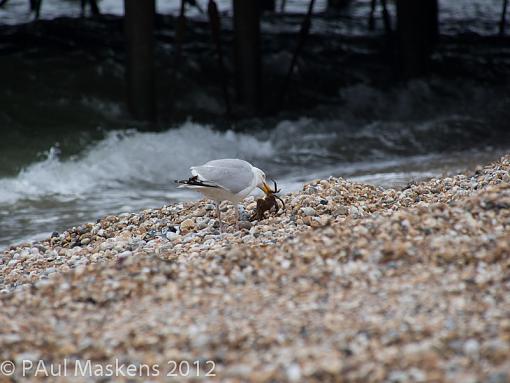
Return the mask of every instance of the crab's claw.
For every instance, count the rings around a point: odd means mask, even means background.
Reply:
[[[272,179],[274,186],[274,190],[272,190],[272,193],[275,194],[279,193],[281,190],[277,188],[277,184],[275,180],[273,179]]]

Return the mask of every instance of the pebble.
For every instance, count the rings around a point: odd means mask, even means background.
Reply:
[[[492,373],[490,374],[487,380],[487,383],[508,383],[510,380],[510,372],[506,372],[502,371],[504,372],[500,372]]]
[[[202,230],[208,227],[208,226],[210,219],[206,217],[202,218],[203,219],[198,220],[197,227],[198,230]]]
[[[345,206],[341,206],[337,208],[336,208],[333,213],[333,216],[337,217],[338,216],[344,216],[349,214],[349,209]]]
[[[473,357],[477,357],[479,352],[480,347],[479,342],[475,339],[469,339],[464,343],[463,350],[466,355]]]
[[[317,215],[317,213],[315,209],[311,207],[303,207],[305,208],[301,208],[302,213],[306,216],[313,216]]]
[[[294,363],[287,367],[287,378],[292,382],[297,382],[301,381],[301,369],[299,365]]]
[[[187,219],[185,219],[180,225],[180,229],[183,231],[187,231],[192,229],[195,227],[195,223],[193,219],[189,218]]]
[[[91,241],[91,239],[89,238],[85,238],[80,241],[81,245],[85,246],[89,244]]]
[[[125,258],[130,257],[134,254],[130,251],[123,251],[123,252],[116,255],[118,259],[119,258]]]
[[[239,224],[240,229],[250,230],[252,227],[252,223],[248,221],[240,221]]]
[[[168,240],[173,240],[180,237],[180,235],[176,232],[171,231],[167,231],[165,235]]]

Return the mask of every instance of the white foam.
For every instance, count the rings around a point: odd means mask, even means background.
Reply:
[[[50,196],[60,199],[83,197],[91,191],[97,190],[118,189],[133,183],[165,184],[188,175],[190,166],[203,163],[211,159],[235,157],[248,159],[256,164],[257,158],[270,157],[273,153],[271,142],[261,141],[251,136],[230,131],[218,133],[207,126],[188,122],[178,128],[159,133],[149,133],[134,131],[115,131],[108,133],[104,139],[88,148],[77,158],[60,160],[58,147],[51,148],[44,160],[33,164],[22,170],[17,177],[0,179],[0,204],[12,203],[20,199],[39,199],[46,196]]]

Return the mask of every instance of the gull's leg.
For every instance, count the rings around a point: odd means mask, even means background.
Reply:
[[[222,233],[222,224],[221,217],[220,206],[219,206],[221,201],[216,201],[216,209],[217,217],[219,222],[219,226],[220,234]]]
[[[235,210],[236,226],[236,230],[239,230],[240,226],[239,225],[240,217],[239,206],[238,204],[234,204]]]

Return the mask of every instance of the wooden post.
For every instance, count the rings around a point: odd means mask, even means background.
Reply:
[[[228,88],[228,82],[227,73],[224,62],[223,57],[223,52],[221,38],[221,23],[220,14],[215,0],[209,0],[208,5],[208,13],[211,29],[211,33],[213,41],[215,45],[221,77],[221,83],[224,101],[225,105],[225,109],[227,117],[230,117],[231,113],[231,106],[229,93]]]
[[[127,91],[128,107],[131,114],[135,119],[149,121],[154,121],[156,117],[154,66],[154,32],[155,0],[124,0],[125,16],[125,27],[127,43]]]
[[[281,0],[280,7],[280,12],[283,13],[285,12],[286,2],[286,0]]]
[[[91,9],[91,12],[93,16],[99,16],[100,14],[100,10],[97,3],[97,0],[89,0],[90,5]]]
[[[386,34],[390,34],[392,29],[391,26],[391,18],[387,8],[387,4],[386,0],[381,0],[382,9],[382,13],[385,30]]]
[[[375,31],[375,15],[376,1],[378,0],[371,0],[370,7],[368,26],[369,30],[373,31],[374,29]]]
[[[397,13],[398,51],[403,77],[409,78],[419,76],[424,74],[428,71],[430,55],[438,37],[438,5],[437,0],[421,0],[417,1],[403,0],[397,0]]]
[[[298,38],[298,43],[295,50],[290,64],[289,69],[283,83],[280,93],[277,105],[278,110],[282,108],[284,103],[288,88],[289,88],[290,80],[299,56],[300,55],[307,37],[308,37],[311,26],[311,21],[314,7],[315,3],[315,0],[310,0],[307,13],[303,20]]]
[[[259,111],[261,104],[261,63],[260,40],[260,5],[258,0],[233,0],[235,44],[236,88],[239,101],[252,112]]]
[[[81,14],[83,18],[85,15],[85,10],[87,2],[90,4],[91,12],[92,16],[98,16],[100,15],[100,11],[98,6],[96,0],[81,0]]]
[[[328,0],[327,4],[327,8],[330,9],[341,9],[347,7],[351,2],[351,0]]]
[[[434,48],[434,47],[439,41],[439,9],[438,0],[428,0],[427,11],[428,25],[429,43],[430,45],[429,48],[431,52]]]
[[[30,11],[36,12],[35,13],[35,18],[36,20],[39,19],[41,6],[42,6],[42,0],[31,0],[29,1],[30,7]]]
[[[276,0],[262,0],[261,5],[261,11],[267,11],[274,12],[276,8]]]
[[[508,4],[508,0],[503,0],[502,6],[503,6],[502,10],[501,17],[499,25],[499,34],[504,36],[506,24],[506,16]]]

